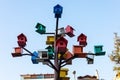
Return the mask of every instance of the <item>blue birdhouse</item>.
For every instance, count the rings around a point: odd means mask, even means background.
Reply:
[[[63,12],[63,7],[58,4],[54,7],[55,18],[61,18],[62,10]]]
[[[37,23],[36,28],[38,29],[35,31],[41,34],[44,34],[46,31],[46,27],[43,25],[39,23]]]
[[[37,57],[38,59],[38,53],[35,51],[34,51],[32,56],[31,59],[33,64],[38,64]]]
[[[46,49],[48,50],[48,55],[49,59],[53,59],[54,53],[53,55],[54,51],[54,48],[52,46],[48,46]]]
[[[95,45],[94,47],[94,51],[96,56],[103,55],[105,55],[105,52],[103,52],[103,45]]]

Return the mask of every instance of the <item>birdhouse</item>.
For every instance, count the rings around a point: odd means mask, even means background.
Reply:
[[[58,4],[54,7],[55,18],[61,18],[62,10],[63,12],[63,7]]]
[[[35,51],[34,51],[32,56],[31,57],[32,63],[34,64],[38,64],[38,59],[37,61],[38,55],[39,54]]]
[[[48,59],[48,56],[47,51],[38,51],[38,56],[42,59]]]
[[[60,77],[66,77],[68,74],[68,70],[69,72],[68,68],[61,68],[60,71]]]
[[[86,56],[85,52],[84,54],[83,51],[83,46],[77,45],[73,45],[73,53],[75,57],[81,58],[85,58]]]
[[[96,56],[103,55],[105,55],[105,52],[103,52],[103,45],[95,45],[94,47],[94,51]]]
[[[25,47],[26,45],[27,38],[26,37],[22,32],[21,34],[17,36],[18,40],[19,41],[17,41],[19,46],[21,47]]]
[[[66,49],[68,41],[63,37],[59,37],[61,38],[57,39],[56,44],[56,46],[59,54],[59,51],[61,53],[65,53],[67,49],[67,47]]]
[[[46,44],[48,45],[52,44],[53,46],[54,42],[54,36],[47,36],[47,39]]]
[[[78,36],[77,42],[78,40],[79,44],[80,45],[81,45],[85,47],[87,44],[87,36],[82,33]]]
[[[65,36],[65,31],[64,27],[58,29],[58,34],[60,37]]]
[[[20,47],[15,47],[14,50],[16,52],[12,53],[13,58],[14,57],[21,57],[22,55],[22,48]]]
[[[37,23],[36,28],[38,29],[35,31],[41,34],[44,34],[46,31],[46,27],[43,25],[39,23]]]
[[[64,59],[66,60],[71,58],[72,57],[73,57],[72,53],[68,51],[64,54]],[[72,64],[72,60],[70,60],[65,63],[69,64]]]
[[[88,64],[93,64],[94,62],[94,55],[90,54],[92,55],[89,55],[90,53],[87,55],[87,60]]]
[[[68,25],[65,29],[66,34],[70,37],[76,36],[73,34],[73,30],[75,30],[70,26]]]
[[[49,59],[53,59],[54,53],[53,55],[54,51],[54,48],[52,46],[48,46],[46,49],[48,50],[48,55]]]

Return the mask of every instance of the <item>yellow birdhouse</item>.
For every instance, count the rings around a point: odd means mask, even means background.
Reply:
[[[69,72],[68,68],[61,68],[60,73],[60,77],[66,77],[68,74],[68,70]]]
[[[46,43],[47,45],[54,44],[54,36],[47,36],[47,40]]]

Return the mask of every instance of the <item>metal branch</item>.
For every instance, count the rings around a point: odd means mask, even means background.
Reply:
[[[54,66],[52,62],[48,59],[47,61],[48,61],[53,69],[57,72],[58,72],[57,68]]]

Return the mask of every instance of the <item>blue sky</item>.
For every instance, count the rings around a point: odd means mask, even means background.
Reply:
[[[24,56],[19,58],[12,58],[11,53],[12,52],[13,52],[14,47],[17,47],[17,37],[20,33],[24,33],[27,37],[28,40],[26,48],[30,50],[31,52],[36,51],[40,49],[44,49],[46,47],[45,43],[47,35],[39,35],[39,34],[35,32],[35,26],[37,22],[39,22],[43,24],[47,27],[47,31],[55,31],[55,23],[56,19],[54,17],[53,8],[56,4],[60,4],[63,8],[63,12],[62,17],[59,21],[59,27],[66,27],[67,25],[71,25],[75,30],[75,32],[74,32],[76,36],[72,38],[66,37],[68,40],[68,47],[71,52],[72,50],[72,45],[76,45],[78,44],[77,40],[77,36],[82,33],[83,33],[88,36],[87,37],[87,41],[88,45],[84,48],[84,52],[94,51],[94,45],[100,45],[98,44],[104,45],[104,51],[106,51],[106,55],[105,56],[95,57],[95,60],[93,65],[88,65],[86,59],[75,59],[73,60],[73,64],[65,67],[69,68],[69,75],[67,76],[71,76],[71,80],[73,80],[73,76],[72,71],[76,70],[76,76],[93,75],[95,75],[95,70],[97,69],[99,73],[100,78],[104,78],[106,80],[112,80],[116,73],[112,71],[114,63],[111,62],[108,56],[114,48],[114,34],[112,33],[117,32],[119,36],[120,34],[120,30],[119,32],[120,26],[120,1],[118,0],[65,0],[17,0],[19,1],[13,0],[0,0],[0,34],[1,38],[0,45],[1,43],[0,50],[1,55],[0,58],[0,64],[1,62],[0,71],[0,79],[3,80],[20,80],[20,75],[22,74],[47,73],[51,73],[55,72],[49,67],[45,65],[42,65],[42,63],[36,65],[32,64],[31,59],[32,58],[28,56]]]

